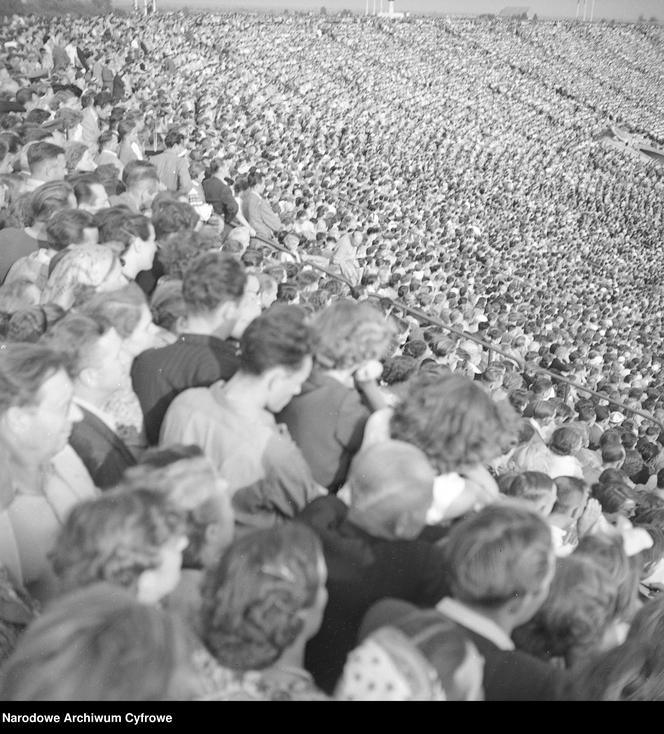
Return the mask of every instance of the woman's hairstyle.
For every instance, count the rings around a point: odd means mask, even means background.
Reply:
[[[564,658],[570,666],[583,655],[592,655],[597,651],[610,624],[615,621],[617,593],[617,587],[606,571],[590,557],[574,556],[557,560],[555,574],[546,600],[530,621],[514,630],[513,638],[518,648],[544,660],[556,657]]]
[[[395,408],[390,424],[391,437],[414,444],[426,454],[439,473],[450,473],[464,466],[485,463],[498,456],[512,443],[516,432],[517,415],[507,403],[497,403],[476,383],[465,377],[457,375],[440,375],[429,372],[418,375],[410,381],[406,396]]]
[[[65,316],[65,310],[55,304],[45,304],[32,306],[15,312],[9,320],[7,327],[7,340],[13,342],[26,342],[35,343],[54,325]]]
[[[41,303],[56,303],[67,310],[102,285],[111,274],[119,265],[118,259],[114,251],[107,246],[101,245],[78,246],[66,252],[54,268],[42,293]]]
[[[69,173],[73,173],[86,152],[88,148],[84,143],[78,142],[70,142],[65,149],[65,156],[66,166]]]
[[[304,620],[300,612],[313,606],[322,583],[320,572],[322,546],[316,534],[304,525],[292,523],[254,532],[236,541],[228,548],[217,568],[208,572],[203,583],[202,635],[207,647],[222,665],[237,670],[261,670],[276,662],[303,630]]]
[[[586,535],[581,538],[577,547],[574,552],[575,556],[589,557],[606,571],[617,590],[615,616],[620,619],[625,620],[629,619],[635,607],[637,597],[640,572],[640,561],[638,556],[631,558],[627,556],[622,538],[604,535]]]
[[[147,306],[147,301],[143,291],[136,283],[132,282],[120,288],[109,293],[94,294],[82,304],[78,311],[93,318],[105,320],[111,323],[122,339],[128,338],[135,330],[141,318],[143,308]]]
[[[299,369],[307,356],[311,354],[311,332],[306,323],[306,315],[303,309],[294,306],[279,304],[274,304],[252,321],[245,330],[240,340],[240,366],[242,371],[255,375],[261,375],[271,368],[279,366],[294,370]]]
[[[553,546],[551,532],[547,524],[535,513],[510,504],[488,506],[476,514],[461,521],[452,528],[445,545],[446,567],[452,596],[462,602],[489,608],[497,608],[509,601],[537,591],[541,586],[553,562]]]
[[[184,534],[185,526],[183,516],[162,493],[145,489],[130,492],[107,491],[101,497],[83,502],[75,506],[62,527],[51,556],[53,570],[65,590],[80,588],[101,581],[134,590],[141,573],[161,566],[161,550],[168,541]]]
[[[200,695],[204,682],[193,668],[192,658],[196,645],[192,635],[177,618],[156,607],[140,603],[130,594],[107,584],[95,584],[57,599],[27,630],[4,668],[0,686],[0,699],[12,701],[154,701],[192,699]]]
[[[594,701],[664,701],[664,650],[656,638],[647,639],[629,639],[619,646],[591,659],[588,663],[573,670],[565,698],[569,700]]]
[[[73,244],[78,245],[83,243],[85,229],[97,228],[93,214],[80,209],[63,209],[54,213],[47,222],[46,231],[51,249],[59,251]]]
[[[38,292],[35,283],[26,278],[18,278],[0,286],[0,311],[11,314],[34,305]]]
[[[378,360],[383,357],[395,332],[394,326],[381,312],[369,304],[344,299],[333,303],[315,315],[313,323],[315,357],[318,364],[325,369],[340,369],[356,367],[369,360]]]

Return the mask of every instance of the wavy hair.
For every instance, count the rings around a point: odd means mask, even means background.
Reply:
[[[498,456],[513,442],[517,429],[517,415],[508,403],[497,404],[478,384],[463,376],[425,373],[412,379],[406,396],[395,408],[390,424],[391,437],[414,444],[424,452],[440,474],[453,472],[465,466],[487,462]]]
[[[321,583],[318,564],[322,556],[322,546],[315,533],[303,525],[293,523],[253,533],[233,542],[216,568],[207,573],[203,586],[202,625],[204,643],[223,666],[238,670],[261,670],[273,664],[296,639],[302,630],[304,622],[299,612],[313,606]]]

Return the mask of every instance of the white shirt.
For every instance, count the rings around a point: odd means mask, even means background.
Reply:
[[[464,627],[480,635],[494,644],[501,650],[510,651],[515,649],[515,645],[506,632],[490,619],[473,610],[461,602],[446,596],[442,601],[437,604],[436,609],[446,617]]]

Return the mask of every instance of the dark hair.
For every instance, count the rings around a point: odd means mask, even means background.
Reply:
[[[64,309],[56,304],[35,305],[19,310],[12,314],[7,325],[7,340],[13,342],[22,342],[37,343],[47,330],[61,319],[66,313]]]
[[[156,236],[159,241],[169,234],[182,231],[193,230],[196,226],[199,220],[199,216],[193,207],[186,203],[167,198],[163,200],[154,200],[152,207],[152,222],[155,229]]]
[[[5,413],[9,408],[36,405],[39,391],[43,384],[59,371],[65,369],[66,363],[63,355],[51,348],[42,344],[10,344],[0,351],[0,415]]]
[[[228,301],[239,302],[244,292],[246,281],[246,274],[242,265],[231,256],[217,253],[205,253],[194,259],[185,273],[183,280],[182,293],[189,313],[202,313],[214,311],[222,304]]]
[[[281,366],[294,370],[298,369],[306,357],[312,353],[312,341],[311,332],[306,323],[305,312],[296,306],[274,304],[251,322],[243,333],[240,344],[240,363],[242,371],[257,375],[261,375],[272,367]]]
[[[83,243],[85,229],[96,228],[95,219],[91,213],[78,209],[63,209],[54,213],[47,222],[46,231],[52,249],[59,251],[73,244],[77,245]]]
[[[148,162],[143,160],[132,160],[125,167],[122,176],[122,181],[127,189],[131,189],[140,182],[150,180],[156,182],[159,180],[156,168]]]
[[[39,141],[28,147],[27,156],[28,164],[32,172],[39,163],[48,160],[53,160],[65,155],[65,150],[61,147],[51,143]]]

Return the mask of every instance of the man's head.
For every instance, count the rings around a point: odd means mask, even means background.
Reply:
[[[60,251],[71,245],[96,245],[98,241],[98,232],[94,218],[91,213],[78,209],[64,209],[53,214],[48,221],[46,228],[47,237],[52,249]]]
[[[0,438],[10,451],[37,465],[48,461],[66,446],[74,423],[82,418],[79,410],[72,403],[73,385],[65,369],[65,357],[49,347],[39,344],[10,344],[0,352]]]
[[[533,616],[546,597],[553,576],[555,561],[551,531],[545,522],[535,513],[512,504],[501,504],[486,507],[476,514],[459,522],[450,533],[445,547],[446,565],[452,596],[463,603],[489,615],[499,614],[512,628],[525,622]]]
[[[402,441],[388,440],[368,447],[357,453],[351,464],[346,485],[350,490],[350,505],[357,514],[356,518],[373,534],[392,539],[412,539],[418,536],[426,524],[427,513],[433,501],[433,486],[435,474],[425,454],[418,448]]]
[[[251,322],[242,336],[240,345],[241,349],[240,368],[243,373],[260,379],[266,394],[266,408],[275,413],[285,408],[292,398],[300,393],[302,385],[309,376],[312,365],[312,344],[311,333],[305,322],[305,312],[298,307],[279,304],[275,304]]]
[[[68,371],[74,385],[75,394],[95,404],[103,404],[122,384],[128,373],[130,366],[129,359],[123,348],[122,339],[110,322],[100,316],[94,317],[77,313],[70,313],[57,323],[47,335],[48,342],[68,357]]]
[[[74,191],[79,209],[90,213],[95,214],[100,210],[110,206],[108,195],[99,177],[96,173],[90,173],[79,176],[74,185]]]
[[[157,172],[154,166],[147,162],[142,160],[136,160],[128,163],[125,168],[122,176],[125,187],[138,202],[140,208],[146,208],[150,206],[159,189],[159,181]]]
[[[240,314],[246,280],[245,267],[231,256],[215,253],[206,253],[194,259],[184,275],[183,279],[182,294],[190,317],[201,317],[210,322],[216,334],[223,338],[229,337]]]
[[[63,148],[48,142],[39,141],[31,145],[27,152],[27,159],[31,174],[35,178],[46,182],[63,180],[67,172],[66,165],[65,152]]]

